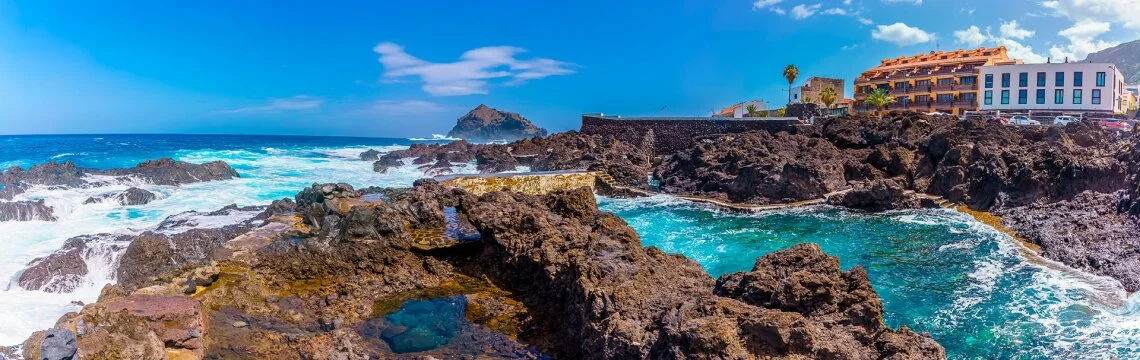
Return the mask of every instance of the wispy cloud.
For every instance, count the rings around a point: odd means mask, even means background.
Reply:
[[[917,27],[910,26],[904,23],[899,22],[889,25],[878,25],[871,33],[873,39],[894,43],[899,46],[907,46],[930,42],[935,39],[935,34],[927,32]]]
[[[910,4],[919,5],[923,4],[923,0],[882,0],[883,3],[908,3]]]
[[[421,100],[378,100],[369,104],[359,111],[361,113],[380,116],[409,115],[427,114],[442,113],[455,110],[453,107],[429,101]]]
[[[313,110],[322,106],[325,101],[321,98],[302,95],[299,95],[287,98],[268,99],[265,104],[224,110],[217,112],[221,114],[239,114],[262,113],[271,113],[293,111]]]
[[[442,63],[430,62],[415,57],[406,52],[403,46],[389,42],[384,42],[377,45],[372,50],[379,55],[379,61],[384,67],[382,81],[396,81],[411,77],[418,77],[423,83],[422,89],[427,93],[438,96],[448,96],[478,94],[487,94],[491,79],[506,80],[506,85],[517,85],[527,81],[574,73],[576,65],[569,63],[546,58],[520,59],[515,57],[526,50],[521,48],[508,46],[483,47],[469,50],[461,55],[458,61]]]
[[[800,4],[792,8],[792,17],[795,19],[800,20],[808,18],[812,16],[818,12],[822,6],[822,4],[807,5],[803,4]]]

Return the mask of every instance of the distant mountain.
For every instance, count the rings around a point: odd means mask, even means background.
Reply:
[[[536,126],[527,119],[516,113],[500,111],[481,104],[457,120],[455,127],[448,133],[448,137],[460,138],[472,141],[489,141],[502,140],[511,141],[538,136],[547,136],[547,130]]]
[[[1088,55],[1085,62],[1095,62],[1114,63],[1123,74],[1127,84],[1136,84],[1140,83],[1140,40],[1130,42],[1126,43],[1094,53]]]

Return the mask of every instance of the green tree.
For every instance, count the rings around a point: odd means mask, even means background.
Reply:
[[[757,111],[757,107],[753,104],[749,104],[746,108],[748,118],[749,117],[754,117],[754,115]]]
[[[784,68],[783,75],[789,84],[788,93],[788,104],[791,104],[791,89],[795,81],[799,74],[798,68],[794,64],[789,64]]]
[[[777,109],[776,111],[775,109],[775,114],[772,116],[779,117],[784,117],[786,112],[785,113],[785,109]]]
[[[820,101],[824,104],[826,108],[831,108],[832,104],[836,102],[837,98],[837,94],[835,89],[831,87],[828,87],[823,89],[820,95]]]
[[[814,99],[810,97],[804,97],[801,102],[804,103],[814,103]]]
[[[888,105],[894,102],[894,99],[889,94],[888,90],[882,88],[878,88],[869,94],[865,100],[867,103],[875,107],[878,111],[878,115],[881,120],[882,117],[883,108]]]

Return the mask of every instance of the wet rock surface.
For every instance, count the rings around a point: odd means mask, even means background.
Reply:
[[[71,162],[58,163],[52,162],[33,166],[26,170],[19,167],[12,167],[0,174],[0,182],[5,188],[0,191],[0,195],[9,199],[25,191],[27,187],[35,185],[77,187],[90,187],[103,185],[101,180],[91,180],[89,175],[102,175],[121,178],[128,177],[149,182],[156,185],[179,185],[207,181],[226,180],[238,177],[238,173],[223,161],[215,161],[203,164],[193,164],[166,158],[155,160],[149,160],[130,168],[105,170],[79,167]]]
[[[112,201],[116,204],[126,206],[144,205],[156,199],[158,195],[146,190],[133,187],[121,192],[104,194],[95,197],[91,197],[84,201],[84,204],[91,204]]]
[[[872,211],[881,211],[899,209],[928,208],[939,207],[933,200],[919,197],[914,191],[908,190],[897,182],[890,179],[877,179],[868,183],[856,184],[853,189],[848,192],[834,195],[827,198],[827,204],[841,206],[853,209]]]
[[[84,358],[123,357],[146,359],[179,356],[202,358],[345,358],[458,358],[462,357],[535,358],[544,353],[558,358],[731,358],[804,357],[925,359],[945,357],[941,348],[929,337],[883,326],[881,304],[861,270],[839,271],[838,261],[807,245],[763,257],[752,272],[729,275],[716,282],[692,260],[643,247],[636,233],[617,216],[599,211],[588,188],[539,196],[497,192],[478,197],[424,179],[413,188],[397,191],[357,190],[342,184],[317,184],[297,194],[294,212],[265,218],[266,224],[224,242],[207,261],[188,262],[136,290],[122,284],[107,287],[99,301],[61,319],[60,326],[77,334],[77,355]],[[448,237],[453,223],[480,235],[476,240],[426,250],[415,246],[418,234],[441,232]],[[772,284],[762,280],[780,274],[793,282]],[[422,312],[425,308],[455,310]]]
[[[0,222],[7,221],[55,221],[56,217],[53,213],[53,208],[45,204],[43,199],[31,201],[0,201]]]

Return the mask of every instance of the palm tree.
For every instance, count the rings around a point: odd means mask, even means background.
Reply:
[[[788,95],[788,104],[791,104],[791,88],[799,74],[798,68],[792,64],[788,64],[783,71],[783,75],[788,82],[789,86]]]
[[[756,105],[754,104],[748,104],[750,105],[746,106],[746,110],[748,115],[748,117],[754,117],[753,113],[756,113],[757,109]]]
[[[877,88],[871,93],[866,97],[865,101],[878,109],[878,115],[881,120],[882,117],[882,111],[885,106],[894,102],[894,99],[889,96],[889,90],[882,88]]]
[[[810,97],[803,97],[801,100],[802,103],[814,103],[814,99]]]
[[[831,108],[832,104],[834,104],[837,99],[837,94],[835,89],[831,87],[828,87],[823,89],[820,95],[820,100],[827,108]]]

